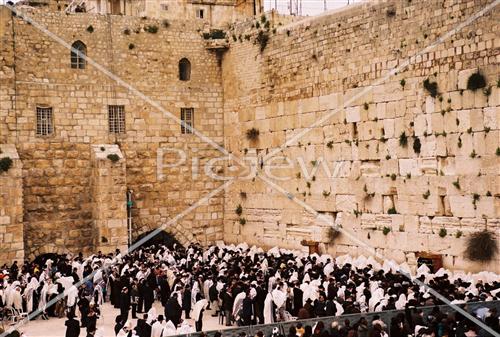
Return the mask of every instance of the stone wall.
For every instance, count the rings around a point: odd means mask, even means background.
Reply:
[[[0,168],[0,250],[0,260],[2,263],[7,262],[11,263],[16,260],[22,261],[24,256],[23,241],[24,237],[23,218],[23,206],[22,199],[23,195],[22,182],[22,165],[15,147],[13,144],[0,144],[0,160],[8,157],[11,161],[11,167],[6,171]]]
[[[498,64],[500,60],[499,7],[489,12],[433,48],[420,52],[444,34],[486,6],[490,1],[391,1],[368,5],[354,5],[343,10],[283,26],[255,29],[256,24],[237,26],[232,33],[235,37],[223,59],[225,146],[238,156],[251,155],[261,158],[304,130],[309,131],[305,136],[279,150],[277,155],[289,158],[294,166],[272,172],[277,176],[288,178],[282,181],[273,180],[289,194],[285,196],[257,178],[234,184],[225,196],[224,237],[228,243],[246,241],[251,244],[300,248],[303,239],[322,242],[321,249],[334,254],[373,255],[343,233],[330,244],[328,228],[298,203],[303,202],[352,233],[355,237],[389,258],[414,264],[418,251],[443,254],[445,268],[500,271],[499,255],[489,264],[472,263],[463,258],[464,246],[470,233],[486,229],[498,234],[500,230],[499,138],[500,96]],[[489,88],[488,92],[466,90],[468,77],[478,69],[485,75]],[[423,86],[425,79],[437,83],[439,95],[433,99]],[[251,128],[259,129],[260,134],[257,141],[249,141],[244,134]],[[283,158],[266,161],[258,175],[265,175],[266,166],[285,162]],[[413,55],[410,64],[390,76],[391,71]],[[339,110],[323,123],[311,126],[329,112]],[[259,29],[270,38],[267,45],[257,38]],[[240,203],[244,213],[239,217],[234,211]],[[325,163],[332,173],[325,173]]]
[[[109,77],[90,64],[84,69],[71,69],[70,64],[70,51],[19,17],[11,18],[8,9],[0,10],[2,16],[0,72],[1,83],[0,118],[0,143],[16,144],[23,166],[24,222],[26,229],[25,241],[26,257],[53,251],[93,251],[96,237],[93,232],[94,206],[92,183],[92,146],[98,144],[117,144],[125,159],[126,188],[133,191],[133,220],[134,236],[157,227],[192,204],[220,183],[200,175],[192,180],[190,169],[167,168],[163,171],[164,179],[158,179],[157,156],[159,147],[172,148],[185,151],[189,163],[194,155],[204,162],[219,153],[194,135],[181,134],[179,122],[169,118],[168,113],[180,119],[180,108],[194,107],[194,126],[217,143],[223,143],[223,115],[221,73],[217,54],[206,49],[201,33],[202,24],[195,21],[172,21],[168,27],[163,26],[161,20],[132,17],[53,13],[33,11],[28,15],[69,44],[79,40],[86,44],[88,57],[117,77]],[[223,196],[219,195],[181,220],[175,227],[176,232],[187,231],[202,243],[222,239]],[[37,106],[47,106],[53,108],[54,134],[40,138],[35,132]],[[108,125],[108,105],[125,105],[125,134],[111,134]],[[186,82],[178,80],[178,61],[187,57],[191,63],[191,80]],[[158,28],[156,33],[144,31],[148,26]],[[125,202],[125,191],[119,190],[124,195],[117,200]]]

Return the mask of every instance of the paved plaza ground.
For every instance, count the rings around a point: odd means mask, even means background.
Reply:
[[[43,320],[40,318],[30,322],[18,330],[25,332],[26,337],[65,337],[65,318],[51,318],[48,320]],[[119,309],[115,309],[109,302],[103,305],[101,317],[98,322],[96,327],[104,329],[104,336],[109,337],[115,336],[114,332],[115,318],[119,313]],[[204,313],[204,323],[203,330],[223,329],[227,327],[218,324],[218,317],[211,317],[213,311],[208,311]],[[163,308],[159,302],[155,302],[154,306],[157,310],[158,314],[163,314]],[[191,319],[187,321],[194,327],[194,321]],[[86,331],[81,331],[80,336],[86,336]],[[137,320],[133,320],[135,328]],[[143,314],[138,314],[140,318]]]

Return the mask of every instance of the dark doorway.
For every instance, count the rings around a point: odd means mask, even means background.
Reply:
[[[175,237],[168,233],[164,231],[160,231],[160,232],[140,245],[140,247],[147,247],[151,246],[156,245],[156,246],[161,245],[167,246],[169,249],[173,249],[175,243],[179,246],[182,246],[179,242]],[[140,235],[134,240],[134,244],[136,243],[154,231],[150,231],[144,233]]]

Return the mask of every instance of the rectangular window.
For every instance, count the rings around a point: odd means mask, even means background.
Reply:
[[[108,112],[109,132],[112,133],[118,134],[122,133],[125,133],[125,121],[124,106],[122,105],[109,105],[108,108]]]
[[[202,9],[197,9],[196,12],[196,17],[200,19],[203,19],[204,17],[204,10]]]
[[[51,135],[53,132],[53,122],[52,107],[36,107],[36,135],[42,136]]]
[[[164,11],[168,11],[168,4],[163,3],[161,4],[160,5],[161,9]]]
[[[192,108],[181,108],[181,121],[185,123],[181,125],[181,133],[184,134],[192,134],[193,132],[192,130],[185,126],[190,126],[192,129],[194,126],[194,109]]]

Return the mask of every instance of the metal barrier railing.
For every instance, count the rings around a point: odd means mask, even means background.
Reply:
[[[330,328],[332,323],[336,320],[342,326],[345,320],[349,320],[352,325],[357,322],[361,317],[365,317],[370,323],[374,316],[379,316],[382,321],[387,325],[387,332],[390,336],[389,330],[391,319],[401,313],[405,315],[405,310],[389,310],[387,311],[371,312],[367,313],[349,314],[338,316],[321,317],[302,320],[296,320],[269,324],[245,326],[239,327],[206,331],[202,332],[208,337],[214,337],[216,332],[220,332],[223,337],[237,337],[243,332],[248,336],[255,336],[257,332],[261,331],[266,336],[271,336],[273,328],[278,327],[281,335],[286,336],[290,327],[300,323],[304,326],[308,325],[313,326],[318,322],[323,322],[326,328]],[[486,302],[471,302],[458,305],[474,316],[477,309],[482,307],[491,308],[496,308],[500,313],[500,301],[490,301]],[[448,305],[437,305],[442,313],[452,313],[456,311]],[[426,316],[437,306],[425,306],[416,308],[422,310]],[[201,332],[191,333],[192,334],[177,335],[174,337],[196,337],[200,336]]]

